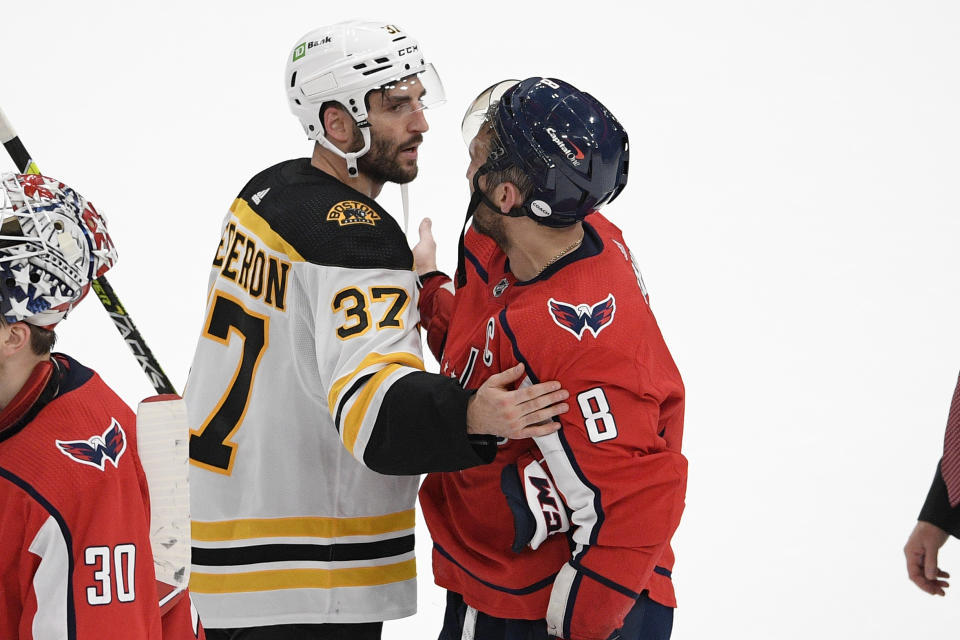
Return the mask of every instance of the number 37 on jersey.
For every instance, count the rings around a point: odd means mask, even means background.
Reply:
[[[239,298],[220,290],[215,290],[202,336],[228,346],[234,338],[240,340],[242,346],[239,361],[231,381],[220,400],[198,429],[191,432],[190,457],[194,464],[215,472],[230,475],[237,450],[233,437],[241,426],[262,357],[269,345],[270,316],[252,311]],[[410,303],[411,296],[405,288],[394,286],[372,286],[365,289],[351,285],[336,292],[330,303],[330,310],[337,318],[335,331],[339,340],[350,340],[366,334],[371,330],[403,330],[405,313]]]

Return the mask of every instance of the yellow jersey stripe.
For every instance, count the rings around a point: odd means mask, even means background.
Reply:
[[[336,401],[346,385],[364,370],[372,366],[383,363],[392,364],[398,364],[414,368],[423,371],[425,367],[422,359],[413,354],[405,352],[399,352],[384,354],[373,352],[366,356],[353,371],[337,380],[332,387],[328,395],[328,404],[332,415],[335,411]]]
[[[251,231],[266,245],[271,249],[284,254],[293,261],[305,262],[305,260],[296,249],[271,228],[269,224],[252,209],[246,201],[241,198],[237,198],[230,207],[230,211],[237,217],[239,223]]]
[[[285,537],[307,537],[330,538],[344,536],[377,535],[415,528],[415,510],[409,510],[379,516],[344,518],[322,517],[299,517],[248,519],[213,522],[192,521],[192,537],[194,541],[215,542],[258,538]]]
[[[386,378],[403,367],[399,364],[392,364],[382,369],[364,385],[362,391],[358,394],[357,399],[344,419],[341,428],[341,436],[347,450],[355,454],[354,449],[364,418],[375,394]]]
[[[324,589],[383,585],[409,580],[416,577],[415,558],[403,562],[380,566],[337,569],[298,569],[258,571],[233,574],[213,574],[198,572],[191,572],[189,586],[190,590],[195,593],[233,593],[307,588]]]

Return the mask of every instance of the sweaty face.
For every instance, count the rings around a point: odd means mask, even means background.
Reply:
[[[418,148],[428,127],[422,107],[424,89],[418,82],[400,82],[393,86],[372,92],[369,96],[368,120],[370,124],[371,149],[358,159],[358,166],[362,172],[378,182],[408,183],[417,176]],[[362,147],[362,134],[356,130],[354,144],[357,149]]]

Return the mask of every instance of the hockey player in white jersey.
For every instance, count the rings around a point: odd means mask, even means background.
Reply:
[[[521,370],[512,370],[491,378],[474,396],[455,380],[424,372],[417,326],[417,281],[403,229],[374,201],[385,182],[407,183],[416,177],[418,149],[428,128],[423,109],[443,99],[443,88],[433,67],[425,61],[418,42],[394,24],[347,22],[312,31],[299,40],[289,55],[284,80],[291,108],[315,144],[312,157],[287,161],[263,171],[248,182],[230,207],[212,265],[207,310],[185,393],[191,424],[193,547],[192,590],[210,639],[245,639],[380,638],[382,622],[415,613],[414,505],[420,472],[459,470],[491,461],[496,453],[496,437],[529,437],[554,431],[557,427],[537,424],[567,410],[566,393],[554,382],[509,392]]]

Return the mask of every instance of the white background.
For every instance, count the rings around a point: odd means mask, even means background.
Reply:
[[[467,193],[459,119],[477,92],[504,77],[561,77],[598,96],[626,124],[631,140],[631,185],[606,214],[620,226],[641,263],[658,320],[686,382],[688,395],[684,449],[691,462],[686,512],[676,539],[677,638],[898,638],[954,633],[960,618],[958,594],[935,600],[908,583],[901,550],[925,496],[940,450],[946,413],[960,363],[960,280],[957,276],[958,217],[960,9],[954,1],[640,1],[627,10],[611,2],[342,3],[342,10],[321,2],[50,2],[26,4],[4,0],[0,20],[0,103],[45,171],[75,187],[106,212],[122,259],[108,277],[178,388],[182,388],[200,327],[207,275],[224,212],[253,172],[311,150],[285,103],[281,76],[285,57],[300,35],[319,25],[361,15],[396,22],[417,37],[445,81],[449,103],[428,113],[432,128],[421,151],[421,177],[410,187],[414,222],[429,214],[442,245],[440,264],[451,271]],[[95,367],[132,405],[152,391],[97,302],[91,298],[60,328],[61,348]],[[421,598],[417,617],[385,625],[385,638],[435,638],[442,612],[442,593],[431,584],[427,532],[419,531]],[[950,541],[941,564],[960,574],[960,543]],[[399,213],[397,188],[388,185],[380,201]]]

